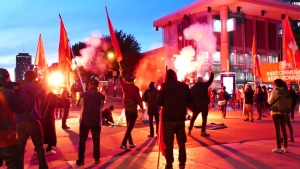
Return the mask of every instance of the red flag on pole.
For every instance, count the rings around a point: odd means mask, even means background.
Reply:
[[[41,33],[39,36],[38,45],[37,47],[35,61],[34,66],[38,66],[38,70],[37,72],[43,77],[40,82],[42,82],[42,85],[46,91],[50,90],[48,88],[47,82],[48,74],[48,67],[45,53],[44,48],[42,37]]]
[[[165,151],[166,147],[164,141],[164,128],[162,112],[163,112],[161,109],[160,113],[159,122],[159,126],[157,143],[159,146],[159,150],[164,157],[166,157],[166,153]]]
[[[111,41],[115,51],[116,59],[118,62],[122,61],[123,58],[122,55],[117,39],[115,33],[113,26],[109,17],[107,7],[105,7],[106,9],[107,18],[108,22],[109,31],[110,33]]]
[[[40,33],[39,37],[38,44],[36,52],[35,62],[34,65],[37,66],[38,66],[38,73],[44,76],[45,78],[47,75],[48,71],[48,67],[46,59],[45,50],[44,52],[44,47],[42,39],[42,35]]]
[[[254,33],[253,35],[252,50],[252,58],[254,65],[254,75],[259,78],[261,78],[261,73],[259,64],[259,60],[257,55],[256,46],[256,38]]]
[[[283,51],[285,54],[285,58],[287,63],[295,63],[300,62],[300,55],[297,43],[296,43],[294,35],[290,25],[290,22],[288,17],[286,13],[283,27],[283,35],[282,33],[283,39],[282,37],[283,43],[282,42],[283,46],[284,51]]]
[[[66,88],[70,91],[71,84],[72,84],[74,79],[73,78],[71,72],[71,68],[72,64],[71,59],[70,47],[69,45],[67,33],[65,29],[63,21],[60,14],[59,13],[60,21],[60,33],[59,48],[59,52],[58,50],[59,56],[59,65],[58,63],[59,71],[63,74],[64,78],[64,83]]]

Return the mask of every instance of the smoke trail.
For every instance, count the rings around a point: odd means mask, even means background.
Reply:
[[[135,74],[136,78],[135,83],[140,89],[142,91],[143,91],[148,88],[149,85],[151,81],[155,82],[156,86],[156,87],[163,82],[163,78],[165,73],[165,67],[164,69],[165,62],[163,53],[164,53],[164,48],[160,48],[163,52],[159,52],[154,55],[150,54],[146,54],[139,62],[135,70]]]
[[[184,35],[187,40],[194,40],[196,43],[196,47],[197,75],[203,77],[206,70],[205,69],[204,65],[206,64],[208,66],[205,68],[211,67],[212,67],[212,55],[216,53],[216,46],[217,40],[212,30],[211,26],[210,26],[206,24],[201,24],[197,22],[186,29],[184,31]]]
[[[82,41],[86,44],[86,48],[80,50],[81,57],[77,57],[76,60],[78,64],[78,66],[82,66],[84,67],[86,71],[97,74],[98,75],[103,75],[107,72],[108,66],[109,65],[110,65],[105,57],[105,52],[109,47],[108,43],[101,39],[102,36],[96,33],[95,33],[91,35],[91,37],[85,39]]]

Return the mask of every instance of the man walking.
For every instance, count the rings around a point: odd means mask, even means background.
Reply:
[[[212,84],[214,78],[214,74],[210,69],[210,77],[208,81],[207,82],[203,82],[203,78],[202,77],[198,77],[197,83],[193,84],[195,85],[191,87],[191,91],[193,98],[195,106],[193,111],[193,115],[190,121],[190,124],[188,134],[190,135],[194,125],[194,123],[196,119],[200,112],[202,113],[202,123],[201,136],[210,136],[210,135],[206,133],[206,128],[208,112],[208,106],[210,102],[210,98],[208,94],[208,89],[211,84]]]
[[[137,146],[133,143],[131,132],[133,130],[136,120],[138,116],[137,107],[138,104],[143,111],[144,109],[142,102],[142,99],[139,93],[139,89],[134,83],[135,75],[131,72],[127,74],[126,79],[126,83],[124,82],[122,77],[120,77],[120,82],[122,87],[123,99],[123,106],[125,109],[125,113],[127,125],[127,129],[124,136],[122,143],[120,147],[126,151],[128,151],[135,147]],[[129,143],[129,149],[127,146],[127,140]]]
[[[155,118],[156,128],[156,134],[158,130],[159,116],[159,107],[157,101],[158,91],[155,87],[155,83],[153,82],[152,81],[149,85],[149,89],[146,90],[144,94],[142,99],[147,103],[147,112],[149,116],[149,117],[150,135],[149,133],[148,137],[154,137],[154,130],[153,121],[153,117]]]
[[[47,169],[48,167],[46,160],[45,154],[45,150],[43,146],[44,142],[43,141],[43,131],[41,121],[42,120],[40,106],[41,108],[41,103],[45,100],[46,94],[45,90],[37,84],[37,76],[36,72],[32,71],[27,71],[25,74],[25,80],[22,88],[24,91],[23,106],[22,108],[23,114],[16,114],[16,122],[18,137],[18,142],[21,153],[21,158],[20,158],[22,165],[24,162],[24,152],[28,137],[31,137],[33,143],[35,147],[35,151],[37,152],[37,156],[39,163],[39,169]]]
[[[20,162],[20,152],[18,147],[17,140],[16,131],[14,126],[15,122],[15,118],[14,112],[18,113],[21,111],[16,111],[20,106],[21,103],[19,99],[15,93],[9,88],[8,87],[8,83],[10,83],[10,76],[7,70],[5,69],[0,68],[0,168],[2,165],[3,160],[4,160],[8,169],[15,169],[22,168],[23,164],[23,163]]]
[[[91,130],[93,142],[94,149],[93,150],[93,155],[95,160],[95,164],[99,164],[100,162],[100,141],[101,123],[102,119],[101,112],[104,102],[104,97],[97,89],[99,83],[97,80],[93,79],[89,82],[89,90],[81,94],[77,104],[81,109],[80,123],[79,132],[80,141],[79,142],[78,159],[75,163],[79,166],[84,165],[84,156],[87,137],[88,139],[89,130]]]
[[[245,121],[249,121],[250,119],[250,122],[254,122],[253,111],[253,103],[254,91],[252,89],[251,85],[248,84],[247,83],[246,88],[244,92],[245,101],[244,110],[246,117],[247,118],[243,120]]]
[[[176,73],[172,70],[170,68],[167,72],[166,81],[162,85],[158,98],[158,105],[163,107],[162,113],[163,121],[164,142],[166,146],[166,169],[171,169],[174,161],[173,153],[174,141],[174,134],[176,134],[176,138],[178,143],[179,151],[179,165],[180,169],[184,169],[186,161],[186,153],[185,144],[187,140],[185,130],[185,122],[187,111],[187,105],[192,102],[192,96],[189,88],[187,84],[178,81]]]

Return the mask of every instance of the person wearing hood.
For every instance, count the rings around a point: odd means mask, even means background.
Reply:
[[[141,96],[140,97],[139,89],[134,83],[135,75],[131,72],[126,75],[126,83],[124,82],[122,77],[120,77],[120,82],[122,87],[123,99],[123,106],[125,110],[125,114],[127,125],[127,129],[126,131],[122,142],[120,148],[126,150],[124,151],[128,151],[132,148],[136,147],[136,146],[133,142],[131,131],[133,130],[136,120],[138,116],[137,106],[138,104],[143,111],[144,111],[144,109]],[[129,143],[129,149],[127,146],[127,140]]]
[[[271,113],[273,121],[276,134],[276,138],[277,148],[273,149],[272,148],[272,152],[277,153],[288,152],[287,145],[288,147],[287,138],[286,125],[287,117],[288,119],[287,113],[281,112],[274,110],[271,109]],[[278,101],[279,97],[279,93],[284,90],[287,90],[287,86],[285,82],[284,81],[280,79],[276,79],[273,83],[275,90],[272,91],[269,100],[268,98],[268,103],[273,106],[276,107],[279,105]],[[284,134],[283,135],[283,140],[284,146],[282,150],[281,148],[281,138],[280,133]]]
[[[196,119],[200,112],[202,113],[202,123],[201,136],[208,136],[210,135],[206,133],[206,128],[208,112],[208,107],[210,102],[210,98],[208,94],[208,89],[212,83],[214,78],[214,74],[210,69],[210,77],[208,81],[206,82],[204,82],[202,77],[198,77],[197,83],[194,84],[191,88],[191,92],[193,97],[194,103],[195,106],[193,111],[193,115],[190,121],[189,131],[188,131],[190,136],[191,132],[191,131],[194,125],[194,123]]]
[[[179,165],[180,169],[185,168],[186,158],[186,151],[185,144],[187,140],[185,129],[185,123],[187,111],[188,104],[190,104],[193,100],[190,90],[187,84],[178,81],[176,73],[172,69],[168,69],[166,77],[166,81],[161,86],[158,97],[158,105],[162,107],[162,118],[163,122],[162,126],[164,135],[164,142],[166,146],[165,153],[166,151],[166,169],[171,169],[174,161],[173,153],[174,141],[174,134],[176,134],[176,138],[178,143],[179,151]]]
[[[156,133],[158,132],[159,112],[159,107],[157,103],[158,90],[155,87],[155,83],[153,82],[152,81],[149,85],[149,89],[147,89],[143,95],[142,99],[147,103],[147,112],[149,116],[149,117],[150,135],[149,133],[148,137],[154,137],[153,116],[155,118],[156,128]]]

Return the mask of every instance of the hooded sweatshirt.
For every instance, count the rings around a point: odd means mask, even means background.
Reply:
[[[158,102],[159,106],[163,106],[163,121],[185,121],[187,110],[187,105],[193,101],[191,93],[189,88],[187,84],[177,81],[177,76],[175,72],[173,70],[169,69],[167,72],[166,80],[167,81],[162,84],[161,90],[159,91]]]

